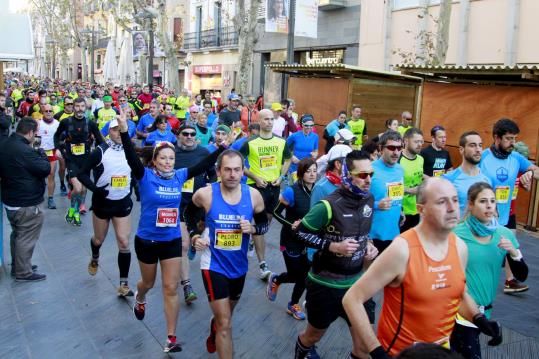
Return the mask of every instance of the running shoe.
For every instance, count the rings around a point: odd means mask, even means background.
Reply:
[[[67,196],[67,189],[64,183],[61,183],[60,188],[60,192],[61,196]]]
[[[278,275],[275,273],[271,273],[268,280],[267,284],[266,293],[268,300],[273,301],[275,302],[278,291],[280,285],[275,282],[275,278],[276,279]]]
[[[49,199],[48,197],[47,207],[50,209],[55,209],[57,208],[55,204],[54,200],[51,196]]]
[[[182,351],[182,347],[181,347],[180,343],[177,342],[177,338],[174,336],[168,336],[164,350],[165,353],[172,352],[178,352]]]
[[[197,295],[190,284],[188,284],[183,287],[184,294],[184,298],[187,305],[189,305],[194,301],[197,299]]]
[[[84,203],[82,203],[81,205],[80,203],[79,212],[82,216],[83,215],[87,213],[87,211],[86,207]]]
[[[255,251],[254,245],[254,241],[251,239],[248,246],[248,251],[247,253],[248,257],[254,257]]]
[[[82,223],[80,218],[80,214],[79,212],[75,212],[73,215],[73,225],[77,226],[81,226]]]
[[[133,310],[135,317],[139,320],[143,320],[145,315],[145,309],[146,301],[140,303],[137,298],[138,298],[138,292],[136,292],[135,295],[135,305],[133,306]]]
[[[290,301],[287,306],[287,313],[293,317],[298,320],[303,320],[305,319],[305,315],[298,303],[293,305],[292,305]]]
[[[75,213],[73,208],[69,208],[67,214],[66,212],[65,221],[70,224],[73,222],[73,218],[74,214]]]
[[[121,283],[117,289],[118,296],[120,297],[124,297],[133,296],[133,292],[132,291],[127,284],[123,283]]]
[[[529,289],[529,286],[520,282],[513,278],[513,279],[505,281],[504,289],[504,293],[516,293],[525,291]]]
[[[98,270],[98,261],[92,258],[89,263],[88,266],[88,272],[91,276],[95,276]]]
[[[259,277],[261,280],[265,280],[270,276],[272,272],[269,270],[268,266],[265,261],[264,261],[259,264]]]
[[[313,345],[308,353],[305,358],[308,359],[321,359],[321,358],[317,352],[316,350],[316,346]]]
[[[206,346],[208,353],[215,353],[216,351],[216,329],[214,317],[212,317],[210,321],[210,333],[206,341]]]

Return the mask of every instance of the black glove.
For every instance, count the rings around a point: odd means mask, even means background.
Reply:
[[[377,347],[369,353],[370,358],[375,359],[391,359],[392,357],[384,350],[382,346],[379,346]]]
[[[93,191],[94,195],[105,198],[106,197],[108,196],[109,192],[106,188],[107,187],[106,185],[101,187],[96,187],[96,189],[97,190]]]
[[[503,340],[501,327],[499,323],[495,321],[488,320],[484,314],[478,313],[473,318],[473,324],[477,326],[480,331],[481,332],[486,335],[493,338],[487,342],[489,346],[496,346],[502,343]]]

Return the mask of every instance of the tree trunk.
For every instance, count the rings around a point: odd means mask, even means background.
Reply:
[[[245,10],[245,1],[240,1],[238,6],[239,10],[238,19],[236,26],[238,37],[239,65],[238,68],[239,80],[236,87],[237,93],[246,94],[249,92],[249,78],[252,71],[253,56],[253,52],[255,44],[255,30],[257,22],[257,15],[261,0],[251,0],[248,11]]]
[[[429,0],[420,0],[418,12],[418,32],[416,40],[416,62],[420,65],[425,65],[428,61],[427,40],[428,42],[428,21],[429,17],[428,4]]]
[[[435,65],[439,65],[441,66],[445,64],[446,56],[448,47],[448,43],[450,23],[452,3],[452,0],[441,0],[440,5],[440,10],[439,14],[437,34],[436,39],[436,48]]]
[[[168,71],[167,83],[165,84],[169,89],[174,88],[178,94],[180,91],[180,86],[178,74],[179,64],[176,47],[168,35],[168,25],[169,23],[166,8],[166,3],[160,0],[158,9],[159,11],[159,25],[155,33],[159,38],[163,51],[166,56],[166,67]]]
[[[138,83],[142,84],[146,83],[147,79],[147,62],[146,55],[144,54],[140,54],[139,59],[139,70]]]

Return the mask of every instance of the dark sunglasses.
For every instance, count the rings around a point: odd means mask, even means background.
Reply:
[[[305,128],[310,128],[314,127],[314,125],[310,125],[304,124],[301,126]]]
[[[196,132],[187,132],[183,131],[185,132],[181,132],[181,135],[187,137],[194,137],[196,136]]]
[[[64,106],[69,106],[75,104],[73,103],[65,103]]]
[[[42,112],[46,113],[51,113],[54,111],[50,110],[46,110]]]
[[[403,147],[402,146],[390,145],[387,145],[383,146],[383,147],[393,152],[396,151],[401,151]]]
[[[373,171],[369,172],[350,172],[351,175],[359,179],[365,180],[368,177],[373,177],[375,172]]]

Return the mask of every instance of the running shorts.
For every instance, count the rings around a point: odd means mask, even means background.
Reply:
[[[273,186],[269,184],[264,188],[260,188],[255,185],[257,184],[250,184],[250,186],[258,190],[262,196],[265,206],[267,213],[272,213],[277,205],[279,200],[280,190],[280,186]]]
[[[133,204],[130,195],[129,195],[124,198],[119,200],[112,200],[96,196],[92,196],[92,204],[90,210],[92,210],[96,217],[104,220],[108,220],[114,218],[112,217],[120,218],[128,216],[131,212]]]
[[[53,150],[46,150],[45,152],[47,155],[47,159],[48,157],[49,162],[54,162],[58,160],[58,157],[56,155],[56,149],[51,149]]]
[[[229,278],[222,274],[211,270],[204,270],[201,271],[204,285],[206,290],[209,302],[222,299],[228,298],[233,301],[238,301],[242,293],[244,286],[246,275],[236,278]]]
[[[170,241],[159,241],[145,240],[135,235],[135,250],[138,260],[146,264],[155,264],[159,261],[165,260],[173,258],[181,257],[182,253],[182,248],[181,237]]]

